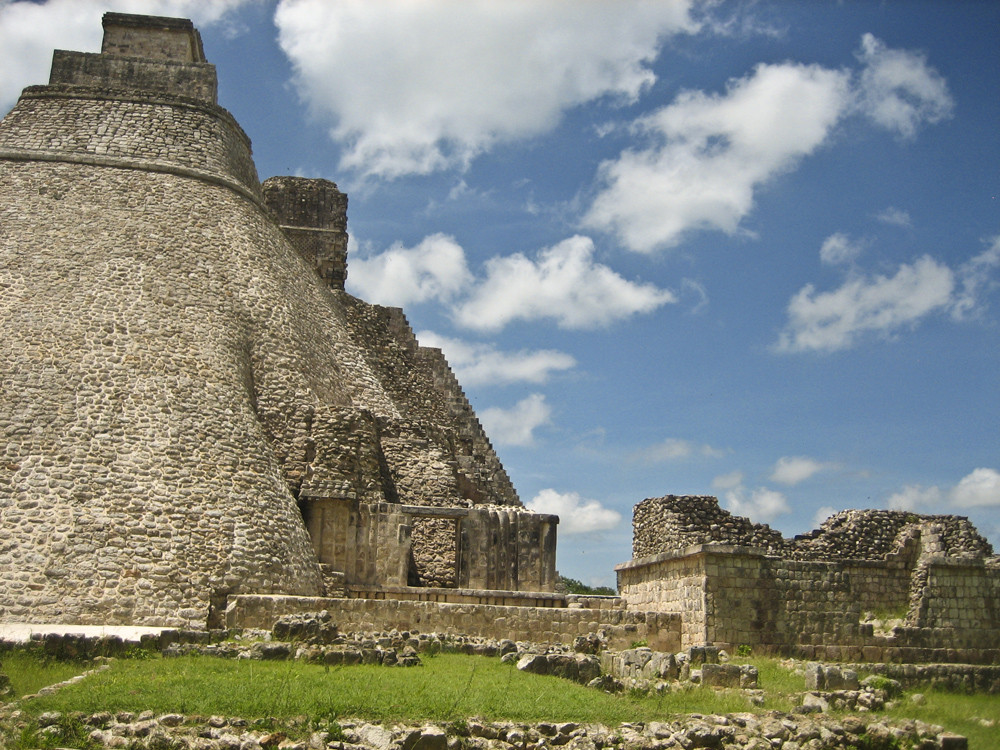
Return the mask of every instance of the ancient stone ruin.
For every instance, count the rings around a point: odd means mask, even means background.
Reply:
[[[630,607],[682,614],[680,640],[685,647],[709,643],[733,650],[743,644],[755,649],[810,658],[855,661],[957,662],[993,663],[1000,659],[1000,558],[966,518],[948,515],[920,515],[902,511],[847,510],[828,518],[818,530],[787,540],[774,530],[721,510],[715,497],[671,496],[643,500],[634,509],[633,560],[617,566],[619,591]]]
[[[331,181],[281,177],[259,183],[246,134],[216,100],[216,74],[190,21],[107,13],[101,54],[55,51],[49,85],[28,87],[0,125],[0,247],[3,335],[0,339],[0,617],[6,621],[196,625],[219,622],[229,596],[240,593],[319,595],[410,587],[552,591],[557,517],[526,512],[440,350],[420,347],[401,310],[367,304],[345,293],[347,199]]]
[[[715,498],[670,496],[645,500],[635,507],[633,560],[617,567],[620,597],[573,596],[554,592],[557,517],[526,511],[440,350],[420,346],[400,309],[372,305],[347,294],[347,197],[330,181],[277,176],[259,183],[247,135],[216,101],[216,74],[188,20],[107,13],[101,54],[55,51],[49,85],[28,86],[0,128],[0,622],[270,628],[283,616],[327,611],[343,630],[436,633],[566,644],[583,637],[618,650],[641,644],[666,653],[684,648],[750,648],[817,659],[994,663],[1000,661],[1000,559],[965,518],[884,511],[845,511],[817,530],[793,540],[720,509]]]

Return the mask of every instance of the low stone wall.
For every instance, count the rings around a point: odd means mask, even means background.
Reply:
[[[860,672],[865,672],[896,680],[906,687],[921,685],[929,685],[952,691],[1000,694],[1000,665],[936,664],[859,663],[846,665]]]
[[[494,605],[503,606],[564,608],[570,605],[570,596],[544,592],[528,592],[505,590],[457,589],[453,588],[385,586],[373,588],[359,586],[346,586],[346,596],[350,598],[365,599],[418,601],[456,604]],[[592,606],[583,608],[598,609],[608,609],[608,607]]]
[[[280,616],[327,610],[339,628],[346,631],[382,630],[390,628],[420,632],[436,632],[444,634],[464,634],[489,638],[571,644],[577,636],[604,631],[608,649],[625,649],[642,640],[658,651],[677,651],[680,647],[680,616],[672,614],[618,610],[465,604],[389,599],[352,599],[259,595],[243,595],[230,598],[226,613],[227,627],[270,629]]]

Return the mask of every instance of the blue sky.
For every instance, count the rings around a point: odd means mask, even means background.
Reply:
[[[0,2],[0,110],[7,111],[24,85],[46,82],[53,47],[97,51],[104,9],[193,17],[202,34],[207,58],[218,66],[221,100],[251,136],[260,177],[287,173],[332,179],[350,195],[349,290],[370,301],[402,306],[423,344],[443,347],[526,505],[561,515],[559,571],[590,583],[612,584],[612,565],[630,558],[631,507],[644,498],[666,494],[715,494],[727,509],[792,534],[806,532],[837,509],[871,507],[966,515],[1000,548],[1000,58],[1000,2],[675,2],[484,0],[238,2],[53,0],[47,3]]]

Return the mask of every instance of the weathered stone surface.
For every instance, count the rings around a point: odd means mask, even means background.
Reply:
[[[49,86],[29,87],[0,125],[0,318],[0,368],[6,375],[0,394],[0,617],[5,621],[150,624],[203,627],[219,622],[228,596],[240,593],[320,594],[369,571],[321,570],[338,548],[310,535],[305,522],[317,502],[429,506],[509,508],[526,536],[508,548],[495,549],[490,519],[465,524],[458,557],[460,521],[408,514],[414,521],[383,529],[397,562],[394,582],[489,588],[491,567],[523,587],[550,590],[554,583],[555,517],[530,520],[441,352],[420,347],[400,310],[368,305],[345,294],[346,199],[331,182],[280,178],[261,189],[246,135],[215,99],[215,72],[190,21],[108,14],[102,54],[58,53]]]
[[[1000,657],[1000,618],[993,604],[1000,593],[1000,559],[965,517],[917,514],[899,511],[845,511],[832,516],[816,531],[787,541],[774,531],[723,511],[714,497],[668,496],[644,500],[634,508],[634,560],[617,566],[619,592],[630,608],[681,613],[681,642],[685,648],[710,644],[734,652],[742,647],[823,661],[936,662],[995,663]]]
[[[789,750],[847,750],[880,741],[886,746],[909,746],[932,750],[965,750],[967,739],[915,721],[897,725],[881,721],[863,721],[854,717],[828,718],[822,714],[790,715],[773,712],[766,714],[695,715],[656,722],[610,726],[544,722],[532,724],[470,720],[461,736],[449,738],[448,728],[434,724],[382,726],[348,719],[340,721],[342,739],[331,739],[328,731],[305,732],[293,721],[277,727],[269,720],[267,730],[241,719],[220,717],[210,724],[194,716],[175,726],[163,725],[154,718],[138,720],[133,717],[92,730],[90,740],[102,747],[130,747],[148,750],[246,750],[272,747],[326,750],[440,750],[460,746],[483,750],[513,750],[517,748],[558,746],[583,750],[621,746],[638,750],[660,750],[700,748],[729,748],[733,750],[768,750],[779,747]],[[50,725],[48,741],[57,741],[61,736],[58,725]],[[83,723],[93,723],[86,716]]]

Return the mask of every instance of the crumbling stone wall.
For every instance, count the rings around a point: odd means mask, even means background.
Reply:
[[[683,614],[682,641],[686,647],[712,643],[730,648],[740,645],[814,658],[896,659],[987,662],[1000,654],[1000,614],[996,604],[1000,581],[1000,558],[992,557],[992,549],[965,517],[927,516],[891,511],[849,511],[835,515],[814,532],[791,540],[775,539],[770,530],[718,511],[715,499],[670,497],[644,501],[636,506],[637,549],[666,550],[617,566],[620,595],[633,607]],[[889,633],[876,633],[869,616],[901,622]],[[767,545],[719,543],[723,540],[764,540]],[[682,508],[693,508],[690,518],[683,518]],[[659,523],[664,538],[656,538]],[[706,540],[691,547],[691,540]]]
[[[903,511],[879,510],[846,510],[835,514],[823,522],[819,529],[796,537],[786,547],[786,552],[802,559],[880,560],[898,556],[909,540],[920,536],[919,529],[931,531],[937,538],[934,549],[927,552],[948,557],[967,557],[977,559],[993,555],[993,548],[965,517],[950,515],[924,515]]]
[[[647,499],[635,506],[633,513],[633,555],[635,559],[670,551],[678,551],[693,545],[715,542],[725,544],[759,547],[777,552],[783,549],[784,541],[780,533],[765,525],[755,524],[740,516],[734,516],[720,507],[716,498],[711,496],[667,496]]]

